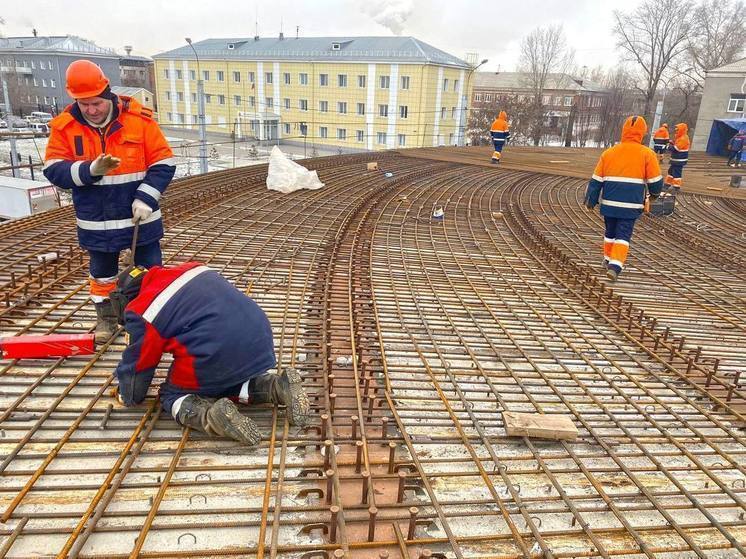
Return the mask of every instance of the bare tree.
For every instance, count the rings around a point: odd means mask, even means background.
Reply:
[[[637,94],[634,85],[634,77],[625,66],[621,65],[609,70],[602,82],[606,91],[604,98],[596,140],[601,145],[608,147],[620,140],[622,124],[627,117],[634,112]]]
[[[523,144],[527,143],[531,126],[532,100],[521,94],[506,94],[504,95],[496,96],[494,101],[474,108],[470,111],[467,126],[467,133],[471,145],[491,145],[490,126],[501,110],[506,111],[510,122],[511,138],[511,143],[518,144]]]
[[[689,47],[689,39],[692,29],[692,13],[694,6],[692,0],[645,0],[630,13],[614,12],[615,20],[613,31],[618,40],[618,45],[639,68],[642,82],[637,86],[645,98],[643,113],[648,122],[652,122],[651,115],[652,105],[663,74],[684,55]]]
[[[539,144],[542,135],[545,114],[542,99],[550,74],[565,73],[572,65],[574,54],[568,47],[562,26],[537,27],[522,40],[519,64],[521,71],[526,73],[526,86],[531,94],[532,107],[530,136],[535,146]]]
[[[738,60],[743,52],[746,44],[746,7],[742,0],[704,0],[693,12],[693,24],[685,64],[691,68],[687,74],[702,90],[706,72],[713,69]]]

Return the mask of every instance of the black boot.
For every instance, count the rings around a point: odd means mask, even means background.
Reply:
[[[99,344],[107,342],[112,335],[118,330],[117,318],[113,308],[109,299],[103,301],[94,303],[97,316],[97,321],[95,329],[95,342]]]
[[[223,398],[215,402],[196,395],[190,395],[182,401],[176,418],[179,423],[212,436],[217,436],[229,438],[250,446],[257,446],[261,440],[261,435],[255,423],[249,418],[241,414],[231,400]]]
[[[302,426],[306,424],[309,418],[310,402],[302,386],[302,380],[298,371],[293,368],[287,368],[280,374],[267,373],[253,379],[250,384],[250,401],[257,404],[270,403],[286,406],[290,424]]]

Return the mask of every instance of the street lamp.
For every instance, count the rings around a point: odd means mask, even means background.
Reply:
[[[189,45],[194,53],[196,58],[198,75],[197,84],[198,112],[199,138],[200,147],[199,148],[200,173],[204,174],[208,172],[206,145],[206,132],[205,117],[204,94],[204,87],[198,54],[192,43],[191,39],[187,37],[185,40]]]
[[[488,59],[483,59],[480,63],[472,68],[467,75],[465,87],[465,92],[462,96],[462,108],[461,112],[459,136],[460,140],[460,145],[463,146],[466,129],[466,114],[468,110],[467,103],[468,88],[472,74],[480,67],[488,62]]]

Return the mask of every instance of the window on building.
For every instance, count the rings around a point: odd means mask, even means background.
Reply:
[[[359,142],[363,142],[364,140],[364,131],[362,130],[356,130],[356,141]]]
[[[452,107],[451,113],[451,117],[452,119],[456,119],[457,107]]]
[[[308,109],[308,100],[304,99],[300,99],[299,102],[299,110],[303,111],[307,111]]]
[[[732,93],[729,99],[727,112],[736,113],[740,113],[744,112],[745,108],[746,100],[746,95],[740,94]]]
[[[492,94],[485,94],[485,99],[484,97],[485,102],[491,102],[492,100]]]
[[[386,137],[386,133],[384,132],[378,132],[377,135],[377,143],[381,145],[385,145],[387,140]]]
[[[454,143],[454,135],[455,134],[451,133],[449,135],[449,142],[448,140],[449,145],[453,145]]]
[[[550,96],[546,95],[545,94],[542,98],[542,105],[546,106],[550,105],[551,100]]]
[[[347,130],[345,129],[337,129],[337,139],[340,140],[346,140],[347,134]]]
[[[42,81],[42,87],[47,87],[47,83],[46,79],[43,78]]]
[[[291,125],[288,123],[284,123],[283,126],[284,134],[289,135],[291,132]]]
[[[360,115],[365,115],[365,103],[357,103],[357,114]]]
[[[167,118],[169,122],[173,122],[173,113],[169,112],[167,114]]]
[[[44,68],[45,70],[45,66],[44,61],[40,61],[39,64],[39,69],[43,70]]]
[[[319,74],[319,85],[322,86],[328,86],[328,74]]]
[[[474,100],[477,101],[481,101],[482,99],[482,94],[480,93],[476,93],[474,97]]]
[[[210,94],[205,94],[204,96],[206,105],[207,104],[211,104],[212,95]]]
[[[320,101],[319,104],[319,108],[320,112],[328,112],[328,101]]]
[[[401,76],[401,89],[404,90],[408,90],[410,86],[410,77],[408,76]]]
[[[183,70],[177,69],[175,71],[176,75],[176,79],[180,80],[183,78],[182,71]]]
[[[233,77],[233,81],[237,83],[240,83],[241,79],[241,75],[239,71],[233,71],[232,73]]]
[[[189,70],[190,78],[192,81],[196,80],[196,71],[194,70]]]
[[[406,145],[406,135],[402,134],[399,134],[398,137],[398,145],[401,147],[405,147]]]
[[[347,112],[347,102],[338,102],[337,105],[338,113],[342,114],[346,114]]]
[[[453,90],[456,91],[458,91],[459,81],[460,80],[456,79],[454,81],[454,86]]]
[[[33,77],[33,84],[35,87],[38,86],[38,81],[36,77]],[[38,105],[38,100],[37,103]]]
[[[363,88],[367,87],[366,86],[366,75],[358,75],[357,77],[358,87]]]
[[[555,96],[554,99],[554,105],[557,106],[561,106],[562,102],[562,97],[558,96]]]
[[[404,119],[408,118],[408,106],[401,106],[399,107],[400,111],[400,118]]]
[[[210,72],[207,70],[203,71],[202,72],[203,81],[209,81]]]
[[[265,72],[265,83],[269,84],[273,84],[273,73],[271,72]]]
[[[255,98],[254,96],[249,96],[248,100],[249,106],[253,108],[256,105]]]
[[[195,93],[191,93],[191,99],[193,103],[196,103],[197,101],[197,94]]]
[[[447,115],[447,109],[446,107],[442,107],[441,110],[441,119],[445,119]]]
[[[268,97],[266,98],[265,99],[265,106],[267,110],[275,108],[274,107],[273,103],[273,99],[272,97]]]
[[[300,73],[299,76],[299,81],[300,85],[308,85],[308,74],[306,73]]]
[[[185,122],[185,115],[182,113],[178,113],[177,116],[177,122],[181,124],[184,124]]]
[[[217,80],[219,82],[223,82],[224,80],[224,71],[220,70],[218,70],[217,72],[216,70]]]
[[[568,107],[571,106],[572,106],[573,98],[572,96],[565,96],[564,99],[564,106]]]
[[[444,78],[443,81],[442,91],[447,91],[449,82],[448,78]]]
[[[290,85],[291,83],[291,74],[287,72],[285,73],[284,74],[284,84],[286,85]]]
[[[239,95],[234,95],[234,105],[236,106],[240,106],[241,104],[241,96]]]
[[[384,104],[379,104],[379,116],[383,117],[387,117],[388,115],[388,105]]]
[[[179,102],[183,102],[184,100],[184,96],[183,92],[177,92],[177,101]]]
[[[48,68],[49,70],[53,70],[54,69],[52,60],[48,60]]]
[[[390,87],[390,76],[386,75],[382,75],[379,79],[380,88],[383,89],[389,89]]]
[[[221,95],[223,94],[219,95],[218,96],[218,104],[221,105],[225,105],[225,95]]]
[[[328,138],[328,127],[324,126],[323,126],[319,128],[319,134],[321,138]]]
[[[166,91],[165,94],[166,100],[169,101],[171,100],[171,93],[170,91]]]
[[[287,110],[289,110],[291,105],[291,101],[290,98],[284,98],[284,108]]]
[[[31,69],[36,69],[36,65],[34,60],[31,60]],[[38,104],[38,101],[37,102]]]
[[[49,100],[48,96],[44,96],[44,105],[49,104]]]
[[[56,88],[56,83],[54,79],[50,79],[50,87],[52,88]]]
[[[347,75],[345,74],[338,74],[338,86],[341,87],[347,87]]]

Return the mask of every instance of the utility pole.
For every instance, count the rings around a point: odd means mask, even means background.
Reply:
[[[460,129],[457,137],[459,146],[463,146],[465,142],[467,121],[466,114],[468,109],[467,105],[468,87],[469,86],[472,74],[481,66],[488,62],[488,59],[483,59],[480,63],[472,68],[467,75],[466,84],[464,84],[464,93],[462,96],[462,108],[460,118]],[[423,146],[424,144],[424,137],[423,139]]]
[[[7,128],[9,135],[10,148],[11,158],[12,176],[18,178],[20,171],[17,171],[15,167],[20,162],[17,150],[16,139],[13,134],[12,115],[12,109],[10,103],[7,85],[4,74],[1,75],[4,100],[6,111],[6,118]]]
[[[200,67],[199,58],[190,38],[184,38],[194,52],[197,64],[197,87],[198,109],[199,146],[199,153],[200,173],[205,175],[208,171],[208,167],[206,143],[206,130],[204,92],[204,84]]]

